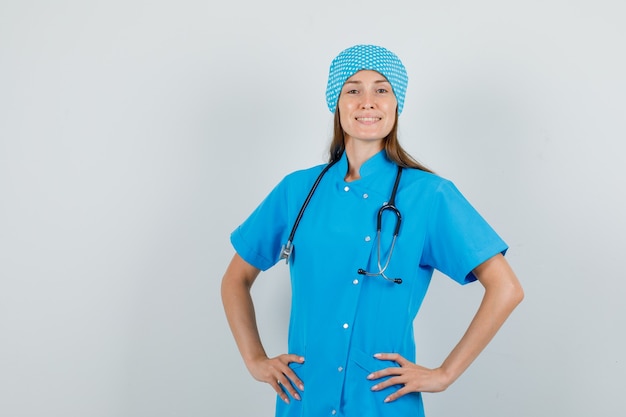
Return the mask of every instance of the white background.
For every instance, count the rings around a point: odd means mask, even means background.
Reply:
[[[219,296],[220,279],[233,253],[228,235],[287,172],[324,162],[332,124],[324,99],[328,64],[339,51],[356,43],[376,43],[397,52],[409,70],[409,87],[400,125],[401,141],[412,155],[455,183],[511,246],[508,258],[524,284],[526,299],[480,358],[446,393],[425,395],[427,416],[606,416],[622,414],[626,316],[624,271],[620,263],[624,255],[626,170],[624,163],[626,106],[625,7],[622,1],[345,1],[158,1],[0,0],[0,416],[56,417],[271,416],[275,399],[270,388],[253,380],[245,369],[226,324]],[[424,366],[437,366],[460,337],[480,299],[480,285],[459,286],[437,273],[416,324],[418,357]],[[271,355],[285,351],[289,292],[287,268],[280,264],[260,277],[254,291],[262,337]]]

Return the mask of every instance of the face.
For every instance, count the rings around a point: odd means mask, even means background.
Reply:
[[[342,88],[338,102],[338,106],[340,121],[345,137],[346,144],[351,140],[372,142],[381,141],[391,132],[395,122],[397,107],[397,101],[390,84],[385,77],[376,71],[368,70],[362,70],[349,77]]]

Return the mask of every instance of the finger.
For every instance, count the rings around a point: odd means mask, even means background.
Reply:
[[[299,401],[301,400],[301,398],[299,394],[295,389],[289,379],[283,374],[277,381],[281,388],[281,390],[284,394],[285,391],[289,393],[289,395]]]
[[[282,383],[281,385],[280,381],[276,380],[275,382],[270,383],[270,384],[274,389],[279,397],[287,404],[291,403],[290,402],[288,396],[282,388]]]
[[[302,391],[304,390],[304,386],[303,382],[297,375],[289,366],[289,363],[304,363],[304,357],[296,355],[282,355],[280,361],[284,363],[284,367],[281,370],[287,377],[296,386]]]
[[[384,402],[387,403],[394,401],[403,396],[407,394],[412,391],[409,390],[405,387],[404,387],[400,389],[391,394],[385,398]]]
[[[379,391],[394,385],[404,385],[404,383],[401,379],[401,376],[395,376],[372,386],[371,389],[373,391]]]
[[[289,387],[292,384],[299,388],[302,392],[304,389],[304,385],[302,381],[297,375],[291,368],[287,367],[284,371],[283,373],[288,379],[291,383],[289,383]]]
[[[378,353],[374,355],[375,358],[381,360],[387,360],[394,361],[401,365],[402,366],[404,366],[410,362],[398,353]]]
[[[305,359],[304,357],[298,355],[292,354],[284,354],[279,357],[283,362],[287,364],[292,362],[301,363],[299,364],[304,363]]]
[[[383,377],[395,375],[401,375],[403,372],[402,368],[398,367],[389,367],[391,368],[386,368],[372,373],[367,376],[367,379],[371,380],[378,379],[382,378]]]
[[[297,400],[301,400],[300,394],[295,390],[294,385],[303,390],[304,388],[303,382],[299,379],[295,372],[288,366],[291,361],[288,360],[290,356],[299,361],[303,359],[303,358],[293,355],[281,355],[278,359],[276,368],[280,372],[276,379],[281,386],[282,391],[286,391],[289,395]]]
[[[305,359],[300,356],[284,354],[267,360],[264,364],[266,374],[262,376],[254,376],[259,380],[268,383],[285,403],[289,404],[289,396],[297,400],[301,400],[300,394],[296,390],[292,384],[292,379],[294,384],[303,388],[303,383],[297,376],[289,366],[289,363],[295,361],[300,363]]]

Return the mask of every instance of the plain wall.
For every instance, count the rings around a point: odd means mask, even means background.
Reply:
[[[288,171],[323,163],[333,121],[324,100],[328,64],[339,51],[358,42],[387,46],[401,57],[409,71],[409,87],[400,125],[401,141],[410,153],[456,184],[510,245],[508,258],[526,289],[526,299],[478,360],[447,392],[425,395],[427,415],[499,417],[619,415],[622,411],[626,316],[624,274],[620,266],[626,232],[626,168],[624,162],[626,75],[624,3],[620,1],[369,1],[321,0],[305,3],[289,1],[31,1],[0,1],[0,415],[10,417],[53,417],[270,416],[275,399],[269,386],[255,382],[246,371],[227,326],[219,295],[220,279],[232,255],[229,234]],[[480,284],[461,287],[437,273],[415,325],[420,364],[437,367],[461,336],[481,298]],[[271,356],[284,352],[289,303],[288,269],[281,263],[261,276],[253,289],[263,339]]]

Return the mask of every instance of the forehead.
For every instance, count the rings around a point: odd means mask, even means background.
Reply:
[[[388,82],[385,76],[376,71],[372,70],[362,70],[358,71],[347,79],[345,83],[364,82]]]

